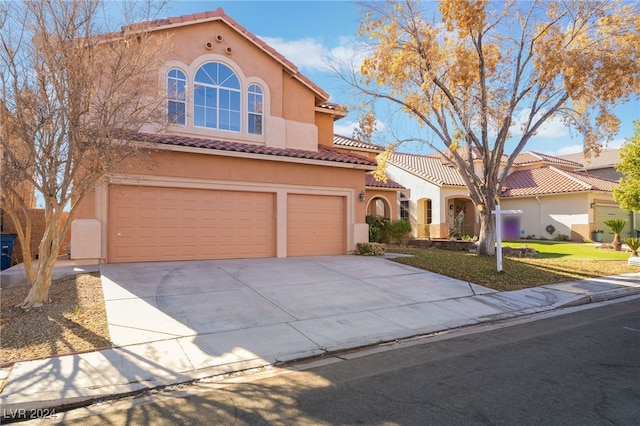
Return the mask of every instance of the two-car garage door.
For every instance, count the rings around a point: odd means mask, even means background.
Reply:
[[[137,186],[111,185],[109,191],[108,262],[125,262],[276,257],[276,197],[275,193]],[[345,200],[340,196],[306,195],[289,194],[287,201],[287,256],[345,254]]]

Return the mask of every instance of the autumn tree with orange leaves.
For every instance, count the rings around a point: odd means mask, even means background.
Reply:
[[[398,105],[434,135],[432,139],[411,138],[425,143],[449,157],[468,187],[470,196],[479,211],[480,229],[478,254],[495,255],[495,224],[492,214],[514,159],[545,122],[556,118],[583,135],[585,153],[598,153],[601,146],[613,138],[620,124],[612,109],[637,95],[640,84],[640,11],[636,2],[571,0],[563,1],[520,1],[442,0],[435,11],[430,1],[423,6],[415,1],[372,2],[366,5],[360,35],[373,46],[360,68],[361,78],[352,82],[362,93],[378,101],[385,100]],[[481,174],[474,171],[473,154],[482,158]],[[505,154],[505,143],[516,138],[515,150]]]

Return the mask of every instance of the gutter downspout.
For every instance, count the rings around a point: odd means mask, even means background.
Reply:
[[[542,227],[543,223],[542,207],[542,203],[539,197],[539,196],[536,195],[535,198],[538,203],[539,207],[539,235],[541,239],[543,236],[543,231]]]

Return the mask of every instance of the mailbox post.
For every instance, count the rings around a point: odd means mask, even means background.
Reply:
[[[497,270],[498,272],[502,272],[502,216],[507,215],[518,215],[522,214],[522,210],[501,210],[499,203],[491,213],[495,215],[496,227],[496,248]]]

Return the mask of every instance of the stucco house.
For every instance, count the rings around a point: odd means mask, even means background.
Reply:
[[[523,210],[523,214],[507,219],[506,237],[513,239],[529,237],[551,239],[562,233],[574,241],[591,240],[592,232],[598,229],[605,231],[605,241],[612,241],[613,235],[602,222],[612,218],[625,218],[628,224],[623,233],[622,238],[634,235],[634,230],[640,227],[634,214],[620,209],[618,203],[613,200],[612,190],[617,181],[588,172],[582,163],[569,159],[531,152],[518,155],[506,180],[500,198],[500,204],[503,209]],[[461,176],[446,157],[439,154],[423,155],[400,153],[393,153],[388,160],[387,176],[410,190],[409,211],[415,237],[445,238],[450,237],[456,218],[461,218],[461,235],[478,235],[479,227],[478,216]],[[478,152],[473,151],[474,161],[479,162],[481,158]]]
[[[176,48],[157,72],[158,89],[166,92],[168,129],[161,134],[149,132],[124,134],[130,140],[137,141],[150,149],[144,160],[134,160],[109,174],[102,185],[83,201],[72,226],[71,258],[79,262],[122,262],[333,255],[347,254],[359,242],[368,241],[368,228],[365,222],[367,203],[362,194],[368,189],[366,173],[375,169],[375,160],[334,146],[333,122],[347,115],[343,107],[329,102],[329,95],[299,72],[295,65],[224,13],[221,8],[215,11],[153,21],[153,33],[163,37],[170,35]]]

